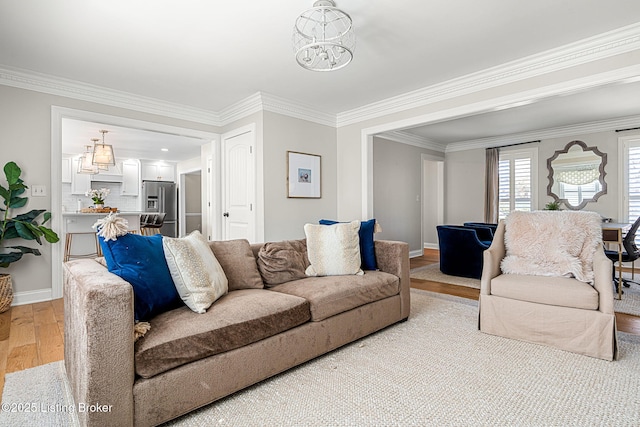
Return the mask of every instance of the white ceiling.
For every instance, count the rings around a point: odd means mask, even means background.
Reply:
[[[406,0],[399,2],[360,0],[337,0],[337,5],[353,17],[357,41],[354,61],[344,69],[328,73],[309,72],[296,65],[291,46],[292,27],[297,14],[312,6],[313,0],[284,0],[273,2],[250,0],[219,1],[211,0],[109,0],[22,1],[0,0],[0,67],[16,68],[217,112],[258,92],[275,95],[327,113],[336,114],[577,41],[637,22],[640,15],[640,3],[636,0],[539,0],[535,1],[473,0]],[[458,141],[489,134],[486,124],[476,121],[447,128],[443,126],[417,132],[435,140]],[[518,124],[559,118],[538,113],[533,119],[495,114],[488,117],[513,131],[522,131]],[[562,113],[575,112],[572,120],[584,121],[579,106],[569,107],[561,108]],[[600,103],[601,112],[592,111],[592,116],[614,114]]]

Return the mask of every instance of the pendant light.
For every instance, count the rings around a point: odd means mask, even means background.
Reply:
[[[85,145],[85,150],[80,157],[78,161],[78,166],[77,173],[82,174],[99,174],[99,167],[92,164],[93,146],[89,145]],[[100,139],[91,139],[94,143]]]
[[[92,160],[92,164],[98,166],[115,166],[115,158],[112,145],[106,144],[104,143],[105,134],[110,131],[104,130],[99,130],[102,134],[102,144],[95,143],[93,153]]]

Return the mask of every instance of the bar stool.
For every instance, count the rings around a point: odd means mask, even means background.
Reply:
[[[93,232],[67,232],[65,238],[64,263],[71,259],[88,258],[92,258],[99,257],[103,256],[101,250],[98,238],[97,233]],[[93,235],[95,243],[95,251],[87,254],[71,254],[73,237],[77,235]]]
[[[142,235],[151,236],[149,235],[159,234],[165,218],[166,213],[159,213],[161,214],[149,215],[145,218],[144,223],[143,223],[141,218],[141,225],[140,223],[141,231]]]

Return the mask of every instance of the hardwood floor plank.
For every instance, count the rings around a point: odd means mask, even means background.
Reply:
[[[8,340],[10,334],[11,324],[11,308],[5,312],[0,314],[0,341]]]
[[[40,365],[37,353],[37,345],[34,343],[11,348],[7,357],[5,373],[10,373],[34,367]]]
[[[63,360],[64,356],[63,339],[57,322],[47,324],[37,325],[35,328],[37,342],[38,360],[40,364],[45,364],[61,360]]]
[[[36,344],[33,317],[33,313],[31,305],[24,305],[22,306],[16,306],[11,308],[11,327],[9,339],[9,342],[10,354],[12,349],[25,345]]]
[[[56,318],[53,306],[51,302],[47,301],[48,302],[43,302],[32,304],[32,308],[34,321],[34,326],[56,323]]]

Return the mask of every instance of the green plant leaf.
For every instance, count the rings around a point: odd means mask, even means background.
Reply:
[[[20,208],[25,206],[28,201],[28,198],[16,197],[12,197],[10,201],[9,208]]]
[[[60,240],[58,235],[52,230],[48,228],[43,226],[39,226],[40,231],[43,233],[45,238],[47,242],[51,243],[55,243],[59,241]]]
[[[51,218],[51,213],[49,212],[45,212],[44,215],[44,219],[42,223],[43,225],[48,222]]]
[[[29,227],[22,222],[15,222],[15,228],[20,237],[26,240],[35,240],[37,236],[33,234]]]
[[[32,210],[26,213],[21,214],[16,216],[14,219],[18,221],[33,222],[33,220],[37,218],[40,214],[44,213],[45,212],[44,208],[39,210]]]
[[[21,173],[21,169],[17,165],[15,162],[11,161],[4,166],[4,170],[7,181],[9,185],[17,183],[19,181]]]
[[[10,191],[2,186],[0,186],[0,197],[4,198],[2,199],[8,200],[10,197]]]

